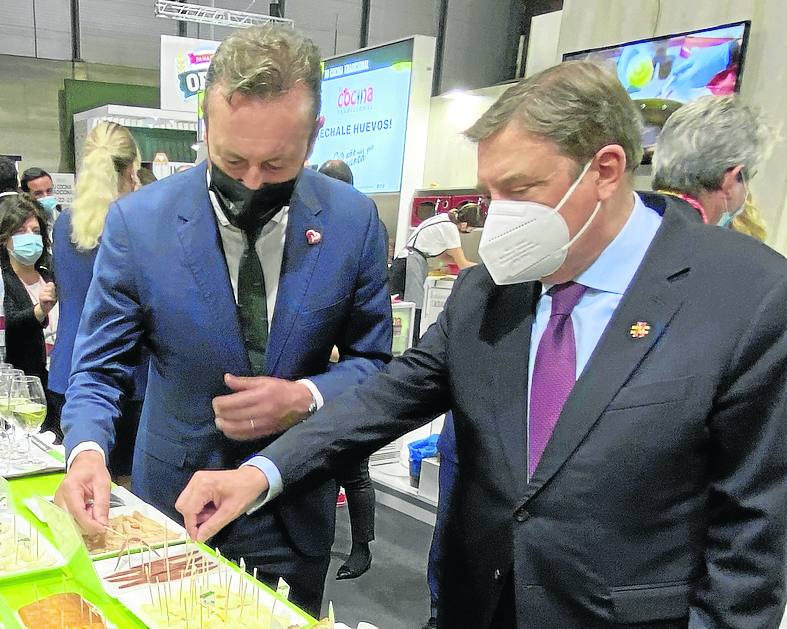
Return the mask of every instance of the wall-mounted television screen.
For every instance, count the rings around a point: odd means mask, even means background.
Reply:
[[[414,40],[410,39],[341,56],[330,58],[323,62],[322,111],[325,122],[319,133],[310,161],[312,165],[319,165],[330,159],[342,159],[353,171],[355,187],[366,194],[400,192],[411,81]]]
[[[615,74],[642,112],[644,125],[643,136],[645,155],[642,162],[648,162],[660,130],[668,117],[683,104],[706,95],[727,95],[739,90],[750,25],[749,20],[705,29],[664,36],[606,47],[563,54],[563,61],[576,60],[592,61],[608,68]]]

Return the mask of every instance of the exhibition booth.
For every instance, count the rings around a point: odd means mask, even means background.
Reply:
[[[126,524],[146,534],[119,533],[114,547],[91,546],[75,529],[71,520],[49,501],[62,477],[64,465],[62,448],[41,442],[36,453],[45,466],[7,471],[10,483],[0,480],[0,627],[29,626],[31,614],[46,614],[55,619],[68,614],[86,626],[161,627],[246,626],[278,628],[334,626],[332,617],[324,626],[288,602],[286,585],[276,592],[258,583],[207,546],[189,542],[180,526],[121,488],[115,488],[108,538]],[[325,119],[307,167],[316,168],[328,159],[341,159],[352,168],[356,188],[373,199],[390,236],[393,254],[403,249],[410,234],[422,221],[472,202],[485,214],[488,200],[476,190],[476,148],[462,134],[511,84],[431,96],[436,38],[419,35],[324,59],[321,112]],[[740,90],[744,75],[751,22],[709,23],[706,27],[557,54],[561,16],[550,15],[546,47],[534,50],[528,61],[528,74],[561,60],[591,60],[613,69],[644,115],[643,142],[651,149],[666,118],[681,105],[707,94],[729,94]],[[144,162],[162,179],[205,158],[202,106],[207,68],[219,42],[181,37],[161,36],[160,108],[104,105],[74,114],[74,155],[78,165],[86,135],[101,120],[128,126],[141,148]],[[434,436],[440,434],[445,418],[441,416],[372,454],[369,467],[379,503],[433,525],[438,501],[439,458],[434,451]],[[432,262],[419,324],[414,303],[393,299],[393,355],[402,355],[439,316],[457,276]],[[483,225],[460,237],[467,259],[478,262],[478,247]],[[634,177],[638,189],[650,188],[649,151]],[[414,458],[411,444],[433,437],[428,454]]]

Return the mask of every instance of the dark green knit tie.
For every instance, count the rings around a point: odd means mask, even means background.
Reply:
[[[265,359],[268,334],[268,320],[265,281],[262,266],[256,250],[256,242],[261,230],[261,226],[257,226],[244,231],[246,238],[246,246],[240,261],[238,280],[238,303],[241,326],[246,348],[254,375],[265,375]]]

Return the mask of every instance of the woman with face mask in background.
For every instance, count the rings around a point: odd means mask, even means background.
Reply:
[[[53,233],[54,247],[54,264],[60,297],[61,320],[57,343],[53,352],[49,383],[50,394],[61,410],[70,375],[74,342],[87,293],[93,274],[93,268],[110,205],[119,197],[135,190],[138,182],[136,173],[140,165],[140,156],[136,142],[126,128],[115,123],[101,122],[90,133],[85,142],[81,164],[78,170],[73,208],[63,212],[56,222]],[[129,475],[141,404],[146,384],[147,360],[141,360],[142,365],[137,369],[132,396],[124,401],[123,414],[130,421],[120,421],[114,450],[110,454],[110,468],[116,476]]]
[[[38,376],[45,387],[47,383],[47,350],[54,344],[58,320],[57,294],[50,274],[48,257],[49,243],[45,210],[32,196],[24,193],[5,197],[0,200],[0,265],[5,288],[4,305],[6,328],[6,360],[29,376]],[[53,413],[51,406],[41,431],[52,430],[59,434],[59,415]]]

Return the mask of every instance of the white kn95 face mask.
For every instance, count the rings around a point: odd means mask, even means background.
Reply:
[[[559,212],[590,168],[592,162],[588,162],[580,174],[554,208],[543,204],[529,201],[494,200],[490,203],[479,246],[479,254],[496,285],[505,285],[538,280],[557,271],[565,260],[570,246],[579,239],[595,217],[601,206],[600,201],[586,222],[574,237],[570,238],[568,225]]]

